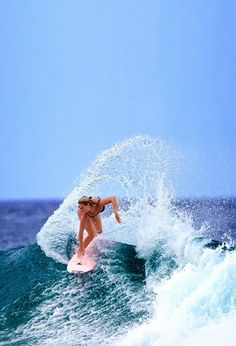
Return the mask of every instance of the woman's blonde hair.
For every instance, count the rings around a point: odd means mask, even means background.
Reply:
[[[85,205],[89,204],[91,206],[94,204],[92,200],[92,196],[88,197],[86,196],[82,196],[78,201],[78,205],[81,204],[85,204]]]

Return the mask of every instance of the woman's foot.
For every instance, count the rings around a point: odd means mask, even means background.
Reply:
[[[75,254],[75,260],[76,264],[80,264],[78,265],[82,264],[82,260],[83,256],[80,255],[82,254],[77,254],[79,253]]]

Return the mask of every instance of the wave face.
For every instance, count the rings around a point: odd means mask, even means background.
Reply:
[[[109,345],[116,336],[125,332],[129,326],[148,315],[148,311],[143,303],[143,291],[145,276],[144,263],[141,259],[135,258],[136,251],[132,246],[119,243],[99,241],[99,261],[97,270],[88,274],[72,275],[67,273],[66,266],[47,257],[37,244],[18,249],[5,251],[0,253],[1,300],[0,305],[0,345],[7,345],[96,345],[98,341],[105,345]],[[133,310],[134,299],[139,306]]]
[[[176,201],[172,179],[178,167],[177,153],[164,142],[145,136],[137,136],[126,140],[106,151],[102,152],[80,179],[79,183],[44,225],[37,236],[38,243],[18,249],[0,252],[1,306],[0,331],[1,345],[125,345],[155,345],[159,346],[194,345],[235,345],[236,291],[236,257],[235,246],[210,241],[209,236],[219,235],[219,225],[221,225],[221,234],[230,242],[229,236],[234,235],[232,227],[228,230],[219,223],[204,222],[195,219],[190,202],[183,207]],[[76,212],[77,200],[82,195],[95,195],[106,196],[114,193],[118,195],[120,202],[120,212],[123,223],[118,225],[108,207],[103,217],[104,234],[96,238],[91,246],[97,254],[97,268],[88,274],[71,275],[66,272],[66,265],[75,245],[75,234],[78,224]],[[214,206],[214,212],[223,211],[226,219],[227,204],[225,200]],[[211,210],[203,201],[195,215]],[[235,204],[228,204],[229,208],[235,216]],[[233,217],[229,222],[233,226]]]

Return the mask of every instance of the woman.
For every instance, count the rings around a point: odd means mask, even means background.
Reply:
[[[105,209],[105,205],[109,204],[111,203],[114,211],[115,217],[118,223],[122,223],[118,211],[118,205],[116,196],[105,197],[107,198],[91,197],[84,196],[79,199],[78,204],[78,209],[77,211],[80,222],[79,230],[77,234],[77,238],[79,239],[79,247],[77,251],[78,256],[84,255],[85,249],[88,245],[93,239],[96,235],[102,233],[102,224],[100,215]],[[84,240],[83,237],[84,230],[85,228],[88,234]]]

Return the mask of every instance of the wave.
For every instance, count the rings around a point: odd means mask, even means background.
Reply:
[[[18,249],[0,252],[1,301],[0,306],[1,315],[0,322],[0,345],[7,345],[76,345],[75,340],[79,340],[80,345],[95,345],[99,343],[106,345],[120,344],[126,345],[197,345],[198,338],[202,339],[202,344],[209,344],[209,340],[215,340],[212,331],[217,332],[217,328],[227,327],[219,340],[231,340],[235,305],[236,278],[235,273],[236,253],[227,251],[219,245],[215,250],[211,249],[211,242],[205,237],[188,239],[184,249],[181,267],[176,256],[164,255],[162,244],[145,260],[140,257],[134,246],[97,238],[93,245],[96,249],[98,262],[96,270],[89,274],[79,275],[71,275],[67,273],[66,266],[47,257],[37,244]]]
[[[22,345],[96,345],[100,343],[104,345],[162,345],[166,346],[187,345],[195,345],[199,339],[202,345],[209,345],[214,338],[212,334],[219,326],[230,345],[235,336],[232,322],[235,317],[236,303],[236,254],[234,245],[210,240],[207,236],[208,226],[205,222],[196,228],[190,211],[180,210],[174,202],[175,193],[172,179],[178,168],[178,156],[175,150],[162,141],[145,136],[135,136],[101,153],[79,180],[78,184],[44,225],[37,236],[37,244],[20,249],[0,253],[1,275],[3,298],[1,303],[3,342]],[[120,212],[123,223],[119,225],[115,221],[112,211],[107,208],[103,216],[104,234],[96,238],[91,245],[96,250],[98,263],[96,269],[90,273],[81,275],[71,275],[66,272],[66,265],[75,245],[75,234],[78,223],[76,212],[78,198],[82,195],[107,196],[115,193],[119,196]],[[223,337],[217,339],[218,345],[223,341]]]
[[[199,345],[199,339],[202,345],[211,345],[213,340],[215,345],[227,345],[222,341],[227,339],[228,345],[234,345],[236,333],[233,327],[235,321],[236,301],[236,252],[230,252],[225,253],[220,249],[214,251],[208,248],[199,248],[199,244],[194,246],[192,245],[185,254],[184,263],[169,276],[160,281],[154,276],[150,278],[147,284],[150,290],[155,293],[155,298],[153,301],[153,312],[152,317],[149,321],[130,329],[126,336],[118,342],[125,345],[164,345],[168,346],[179,345]],[[222,332],[221,338],[217,338],[215,333],[219,325]]]
[[[119,333],[132,323],[148,315],[143,303],[136,309],[130,310],[133,301],[142,301],[143,290],[145,275],[144,261],[136,257],[136,252],[133,246],[110,241],[105,241],[97,239],[94,245],[99,248],[99,258],[96,270],[87,275],[71,275],[67,273],[66,266],[47,257],[36,243],[23,248],[0,252],[0,277],[1,281],[0,322],[0,345],[52,345],[73,345],[75,338],[79,338],[79,345],[86,345],[88,337],[93,344],[98,338],[102,342],[103,338],[110,340],[116,335],[119,328]],[[123,318],[125,314],[129,315],[129,320]]]
[[[150,200],[154,200],[158,197],[162,201],[169,199],[171,192],[170,181],[168,178],[175,165],[175,159],[174,150],[163,141],[146,136],[135,136],[116,145],[109,149],[102,152],[81,177],[77,185],[65,199],[61,205],[47,221],[40,231],[37,236],[37,241],[47,256],[51,257],[60,262],[64,263],[68,263],[68,257],[65,249],[69,240],[74,238],[78,227],[77,206],[77,202],[80,196],[87,195],[107,196],[115,194],[120,198],[120,212],[123,222],[120,226],[114,222],[114,218],[111,213],[105,214],[103,219],[104,227],[104,236],[109,239],[135,245],[137,240],[136,230],[142,217],[145,212],[146,208],[150,208]],[[168,197],[165,195],[167,191],[164,187],[168,185]]]

